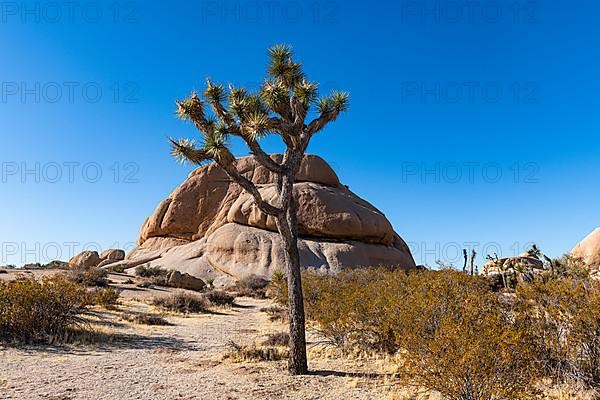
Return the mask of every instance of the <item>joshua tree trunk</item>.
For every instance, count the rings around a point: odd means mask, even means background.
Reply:
[[[289,148],[284,157],[284,163],[290,166],[282,175],[276,175],[275,182],[279,196],[279,208],[283,211],[276,217],[277,227],[283,244],[285,264],[285,270],[288,286],[288,305],[290,342],[288,366],[289,372],[295,375],[307,373],[307,363],[305,329],[305,321],[300,262],[298,246],[298,235],[296,205],[293,195],[293,185],[295,181],[295,176],[300,166],[304,151]]]
[[[293,198],[285,215],[278,218],[277,223],[278,229],[281,236],[284,247],[287,279],[288,287],[289,326],[290,342],[288,366],[289,372],[296,375],[307,373],[307,364],[305,330],[305,320],[301,279],[300,262],[297,241],[298,241],[296,225],[296,212]]]

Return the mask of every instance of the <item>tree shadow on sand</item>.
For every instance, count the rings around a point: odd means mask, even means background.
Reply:
[[[375,379],[379,379],[390,378],[394,377],[394,374],[388,373],[361,372],[350,372],[330,370],[310,370],[307,374],[312,376],[329,377],[343,377],[352,378]]]
[[[44,353],[70,355],[96,355],[99,353],[104,353],[123,350],[159,350],[176,351],[197,350],[197,346],[193,344],[177,338],[168,336],[157,336],[123,333],[107,333],[90,330],[73,330],[67,334],[63,344],[7,344],[0,346],[0,350],[9,348],[32,353]]]

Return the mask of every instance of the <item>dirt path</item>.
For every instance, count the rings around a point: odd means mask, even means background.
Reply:
[[[378,372],[378,367],[373,364],[323,358],[311,358],[310,367],[313,372],[311,376],[291,377],[285,373],[285,361],[249,363],[222,362],[221,355],[229,350],[229,341],[244,344],[261,343],[268,333],[281,332],[284,326],[270,320],[260,309],[270,305],[269,301],[244,298],[237,300],[238,307],[213,314],[196,315],[188,317],[170,315],[165,318],[174,325],[155,327],[127,323],[117,317],[124,310],[147,310],[148,306],[142,302],[126,301],[118,312],[102,312],[98,314],[102,331],[120,337],[112,342],[85,346],[0,348],[0,399],[22,399],[27,400],[46,399],[59,400],[82,399],[98,400],[157,399],[347,399],[389,399],[389,376]]]

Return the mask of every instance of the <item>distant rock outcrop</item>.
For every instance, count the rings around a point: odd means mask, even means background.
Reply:
[[[82,268],[101,267],[121,261],[125,258],[125,251],[118,249],[109,249],[104,251],[99,255],[97,251],[84,251],[71,258],[68,263],[71,268]]]
[[[593,270],[600,270],[600,227],[597,228],[585,238],[578,244],[574,248],[570,253],[574,256],[583,258],[587,265]]]
[[[518,256],[501,258],[494,259],[485,264],[482,270],[482,275],[489,277],[492,282],[492,286],[499,288],[506,286],[513,286],[519,282],[531,282],[546,272],[543,263],[538,256],[527,253],[523,253]]]
[[[224,171],[215,163],[194,170],[186,180],[158,205],[155,211],[144,223],[139,234],[138,245],[121,264],[130,267],[146,263],[191,274],[204,279],[237,279],[252,274],[268,277],[283,265],[283,251],[273,218],[262,213],[254,204],[252,198],[228,178]],[[303,159],[294,189],[299,225],[301,263],[304,267],[335,272],[348,267],[391,265],[412,269],[416,267],[408,246],[394,231],[390,223],[381,212],[343,186],[330,166],[320,157],[308,155]],[[237,168],[257,185],[263,197],[268,201],[276,195],[272,173],[256,163],[251,156],[236,160]],[[281,155],[273,155],[273,159],[280,160]]]
[[[72,257],[69,261],[69,265],[73,268],[89,268],[97,266],[100,261],[99,253],[95,251],[84,251]]]

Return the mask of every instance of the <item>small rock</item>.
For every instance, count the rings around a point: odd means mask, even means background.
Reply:
[[[206,284],[203,280],[186,273],[182,273],[178,271],[171,271],[166,275],[167,285],[176,288],[187,289],[197,291],[203,290]]]

